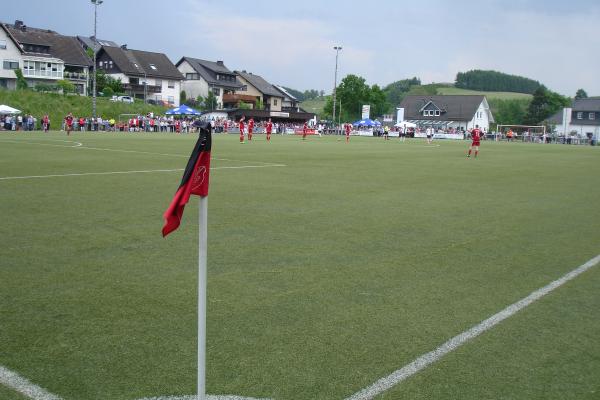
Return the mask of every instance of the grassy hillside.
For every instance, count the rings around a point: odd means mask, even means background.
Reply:
[[[325,106],[327,99],[327,97],[319,97],[319,98],[308,100],[306,100],[300,103],[300,107],[304,109],[306,112],[315,113],[318,115],[321,115]]]
[[[504,100],[519,100],[523,99],[530,100],[532,97],[532,95],[523,93],[507,92],[493,92],[479,91],[463,89],[452,87],[439,87],[436,92],[441,95],[485,95],[489,100],[493,99]]]
[[[24,114],[31,114],[39,120],[45,114],[49,115],[51,122],[55,124],[60,121],[71,111],[75,117],[88,117],[92,115],[92,97],[70,96],[64,96],[59,94],[49,93],[41,93],[30,91],[12,91],[0,90],[0,104],[5,104],[23,111]],[[159,106],[146,105],[140,102],[129,104],[118,102],[112,102],[105,98],[97,98],[97,115],[105,119],[114,118],[118,120],[119,114],[146,114],[150,112],[157,114],[163,114],[167,108]]]

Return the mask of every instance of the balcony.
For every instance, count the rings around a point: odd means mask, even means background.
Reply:
[[[223,93],[223,104],[237,104],[241,102],[245,103],[249,103],[255,105],[257,100],[255,96],[250,95],[236,94],[225,93],[224,95]]]
[[[61,71],[44,70],[28,69],[23,69],[23,75],[26,77],[33,78],[56,79],[63,79],[63,72]]]
[[[162,91],[162,86],[154,85],[133,84],[131,83],[123,83],[122,85],[124,90],[129,92],[138,93],[144,93],[144,88],[146,88],[146,93],[150,94],[153,93],[161,93]]]
[[[88,77],[88,75],[84,73],[75,72],[71,72],[65,71],[64,74],[64,78],[67,79],[72,80],[76,80],[87,81]]]

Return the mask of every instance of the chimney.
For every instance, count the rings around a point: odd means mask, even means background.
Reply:
[[[124,50],[127,50],[127,44],[124,44],[120,47]]]
[[[26,32],[27,25],[26,27],[26,25],[22,25],[20,28],[22,32]]]
[[[14,27],[16,29],[21,29],[22,24],[23,26],[23,21],[19,20],[15,20]]]
[[[218,62],[217,60],[217,65],[221,66],[225,66],[224,65],[223,61],[219,60]]]

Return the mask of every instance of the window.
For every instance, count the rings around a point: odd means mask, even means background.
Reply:
[[[244,85],[238,90],[243,91],[247,91],[247,85]]]
[[[0,40],[0,49],[7,49],[7,44],[6,40]]]
[[[160,79],[156,79],[155,81],[155,85],[158,86],[160,86],[162,89],[162,80]]]
[[[186,73],[186,80],[199,80],[199,74],[197,73]]]
[[[220,96],[220,88],[212,88],[212,91],[215,96]]]
[[[170,104],[174,104],[174,97],[172,96],[168,96],[168,103]]]
[[[583,112],[577,112],[577,119],[581,120],[582,118],[583,120]]]
[[[274,106],[277,106],[278,104],[278,100],[276,99],[274,99]]]
[[[11,70],[18,69],[19,67],[19,63],[18,61],[8,60],[4,60],[3,63],[3,69],[13,69]]]
[[[132,84],[137,84],[135,85],[139,84],[139,78],[135,78],[131,77],[129,79],[129,83]]]
[[[594,120],[595,118],[595,113],[593,112],[589,112],[589,117],[588,115],[589,120]]]
[[[99,61],[98,63],[98,67],[102,69],[103,67],[103,61]]]
[[[157,67],[153,64],[149,64],[150,68],[154,70],[157,70]]]
[[[440,116],[441,114],[440,110],[435,110],[435,116]]]
[[[168,83],[168,88],[172,88],[171,89],[175,88],[175,81],[173,81],[169,80]]]

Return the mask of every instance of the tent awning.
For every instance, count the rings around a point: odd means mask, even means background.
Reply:
[[[12,107],[5,105],[0,105],[0,114],[12,114],[10,115],[16,114],[20,114],[21,112],[21,111]]]

